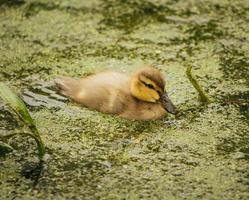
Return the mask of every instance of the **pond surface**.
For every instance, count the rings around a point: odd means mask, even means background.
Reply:
[[[69,1],[63,0],[2,0],[0,8],[0,79],[22,96],[36,122],[51,158],[41,171],[38,182],[34,183],[33,178],[22,173],[24,166],[35,161],[36,153],[35,141],[27,137],[19,136],[11,138],[8,142],[15,150],[0,157],[0,186],[1,199],[166,199],[249,199],[249,40],[249,0],[227,0],[188,0],[184,1],[174,0],[73,0]],[[131,121],[89,110],[76,105],[56,93],[52,86],[52,80],[59,75],[84,76],[105,69],[117,70],[130,74],[142,64],[153,64],[163,71],[167,83],[167,89],[170,96],[182,113],[178,118],[170,115],[160,120],[145,122]],[[193,65],[193,72],[214,103],[205,106],[199,103],[197,94],[185,74],[187,64]],[[0,134],[10,133],[19,127],[7,109],[0,102]]]

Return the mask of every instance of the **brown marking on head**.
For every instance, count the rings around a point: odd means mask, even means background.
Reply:
[[[137,71],[136,74],[139,76],[137,77],[141,77],[143,76],[155,83],[162,91],[164,91],[165,83],[165,81],[162,74],[161,73],[158,69],[151,67],[146,67],[144,68],[143,68]]]
[[[163,93],[164,92],[165,82],[161,73],[158,69],[151,67],[144,67],[135,72],[136,73],[132,76],[131,83],[131,92],[133,96],[141,100],[151,102],[155,102],[160,99],[160,97]]]

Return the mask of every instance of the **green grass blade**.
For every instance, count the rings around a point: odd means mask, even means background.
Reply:
[[[20,119],[22,121],[28,126],[32,133],[33,134],[27,134],[34,138],[37,144],[39,153],[39,158],[42,159],[45,154],[45,148],[35,124],[34,121],[29,113],[26,106],[22,100],[4,84],[5,83],[0,82],[0,98],[2,98],[4,102],[5,103],[15,112]]]
[[[33,126],[35,125],[33,120],[30,115],[23,101],[14,93],[7,87],[4,83],[0,82],[0,98],[2,98],[5,103],[9,105],[11,109],[15,112],[22,121],[29,126]]]

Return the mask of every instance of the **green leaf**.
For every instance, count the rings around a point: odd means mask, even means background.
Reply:
[[[29,113],[26,106],[22,100],[4,84],[5,83],[0,82],[0,98],[2,98],[4,102],[5,103],[11,108],[25,125],[28,126],[32,133],[25,133],[35,139],[35,141],[36,141],[39,153],[39,158],[42,160],[45,154],[45,148],[35,124],[34,121]]]
[[[7,87],[4,83],[0,82],[0,98],[2,98],[6,104],[8,104],[13,111],[17,114],[19,118],[29,126],[35,126],[34,122],[29,113],[23,101],[14,93]]]

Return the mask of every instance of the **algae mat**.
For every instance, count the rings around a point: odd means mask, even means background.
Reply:
[[[21,94],[36,121],[51,159],[44,167],[36,185],[32,176],[26,177],[23,168],[29,163],[35,160],[35,144],[32,139],[22,136],[13,137],[7,142],[16,150],[0,156],[0,189],[1,199],[168,199],[249,199],[249,88],[249,1],[211,0],[188,0],[184,1],[170,0],[73,0],[69,1],[63,0],[2,0],[0,10],[0,80],[5,82],[13,89]],[[130,73],[140,65],[146,63],[153,64],[162,70],[167,81],[167,89],[172,99],[183,114],[177,118],[170,115],[161,120],[145,122],[130,121],[92,111],[77,106],[55,92],[51,87],[51,82],[57,75],[83,76],[105,69],[112,69]],[[214,102],[206,106],[199,104],[197,94],[187,79],[185,72],[187,63],[193,65],[194,73]],[[10,133],[19,127],[12,117],[7,108],[0,104],[0,134]]]

